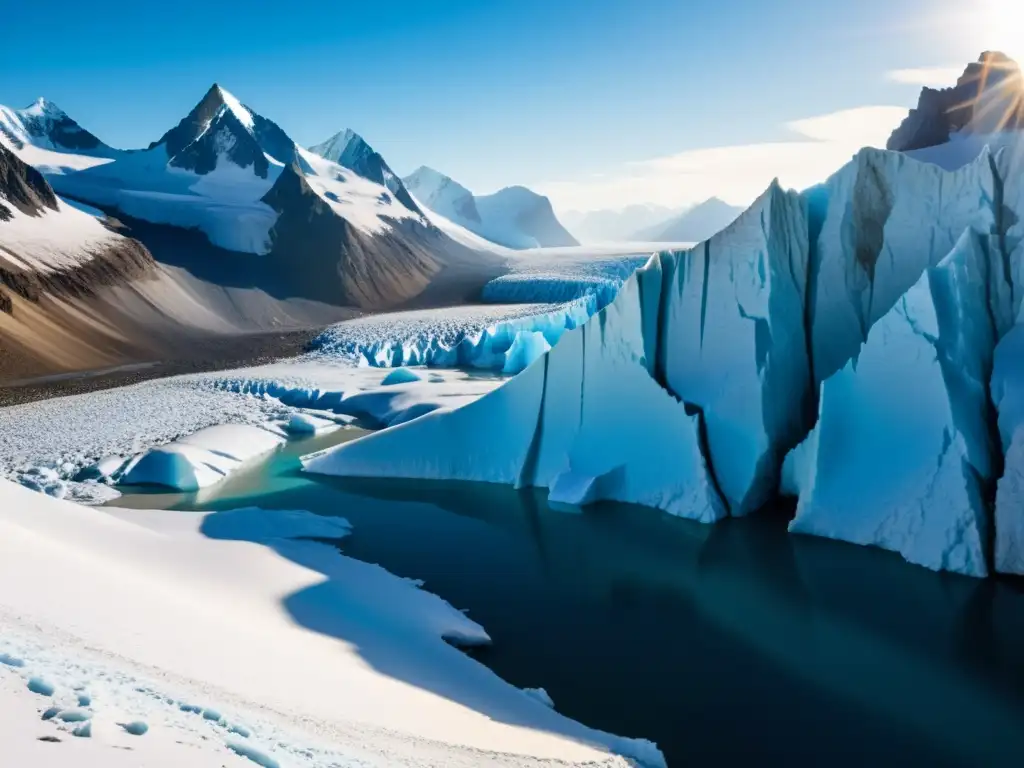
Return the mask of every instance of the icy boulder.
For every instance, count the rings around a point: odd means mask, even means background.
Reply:
[[[662,255],[664,278],[662,321],[657,366],[667,388],[681,399],[703,411],[710,459],[720,488],[733,515],[744,515],[757,509],[773,494],[783,455],[799,441],[813,422],[813,396],[804,322],[805,289],[808,259],[808,228],[803,202],[797,194],[783,191],[776,183],[725,231],[690,251]]]
[[[656,259],[626,283],[616,300],[585,326],[566,332],[557,346],[512,380],[482,398],[456,410],[435,412],[400,426],[367,436],[314,457],[305,464],[308,471],[332,475],[470,480],[549,488],[580,503],[614,500],[644,504],[677,515],[710,522],[726,514],[715,491],[700,449],[700,419],[652,379],[650,357],[656,345],[661,269]]]
[[[381,382],[381,386],[387,386],[412,383],[421,381],[422,377],[416,372],[403,366],[395,369],[388,374]]]
[[[207,428],[165,445],[150,449],[135,460],[125,471],[120,480],[121,485],[155,485],[191,493],[219,482],[247,462],[272,451],[285,442],[283,438],[269,431],[249,425],[220,425]]]
[[[807,193],[813,236],[808,320],[812,335],[812,361],[816,382],[822,382],[849,362],[869,335],[869,331],[919,279],[927,267],[934,266],[950,252],[967,227],[986,234],[997,232],[996,197],[1000,185],[987,150],[974,162],[952,173],[895,152],[865,149],[821,187]]]
[[[998,466],[998,448],[992,433],[987,386],[999,327],[1008,317],[1009,289],[990,252],[993,238],[968,231],[939,266],[929,269],[872,329],[858,356],[822,384],[816,435],[793,456],[800,501],[790,529],[901,552],[908,561],[937,570],[948,570],[979,577],[987,574],[985,543],[990,530],[984,488]]]

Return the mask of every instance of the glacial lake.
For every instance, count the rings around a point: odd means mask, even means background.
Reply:
[[[1010,580],[980,581],[913,568],[891,553],[786,533],[786,510],[707,526],[627,505],[603,504],[580,512],[548,508],[544,493],[484,484],[336,479],[302,474],[298,456],[353,437],[354,431],[289,444],[273,457],[198,495],[138,493],[117,499],[118,506],[221,510],[245,506],[305,510],[348,518],[355,532],[340,545],[345,555],[380,564],[395,574],[416,579],[485,626],[495,644],[472,655],[516,687],[545,687],[560,712],[591,727],[657,742],[671,766],[752,764],[827,765],[1018,766],[1024,757],[1024,583]]]

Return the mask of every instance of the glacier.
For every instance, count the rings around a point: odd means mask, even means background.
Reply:
[[[1003,339],[1018,338],[1024,248],[1022,142],[992,152],[983,146],[975,159],[951,171],[898,153],[866,148],[823,184],[798,194],[773,185],[730,227],[693,249],[659,252],[624,282],[611,301],[578,327],[566,330],[518,376],[463,408],[441,410],[351,442],[308,460],[307,471],[331,474],[474,480],[547,488],[551,502],[581,506],[606,499],[639,503],[705,522],[751,513],[785,492],[800,498],[791,529],[889,549],[920,565],[980,577],[994,570],[1024,569],[1024,523],[1019,512],[1024,484],[1024,428],[995,426],[1011,420],[1013,395],[994,399],[997,351]],[[1008,375],[1002,389],[1015,393],[1019,380]]]
[[[518,307],[477,308],[464,306],[462,313],[453,310],[416,312],[340,323],[328,329],[315,339],[312,346],[319,354],[351,360],[360,365],[384,368],[397,368],[403,366],[425,366],[445,368],[464,368],[499,371],[509,374],[518,373],[558,342],[564,333],[583,324],[596,312],[599,305],[597,296],[591,295],[563,305],[526,305]],[[482,324],[493,317],[498,319]]]
[[[689,252],[663,255],[662,307],[657,356],[658,379],[679,398],[701,410],[706,424],[708,452],[722,493],[733,515],[744,515],[761,507],[776,489],[778,470],[785,452],[806,433],[814,410],[803,321],[805,282],[809,257],[807,218],[802,198],[775,184],[725,231]]]
[[[968,230],[948,257],[925,273],[872,328],[858,356],[822,384],[817,428],[797,484],[800,490],[798,508],[789,530],[893,549],[915,564],[977,576],[987,576],[985,545],[990,533],[984,486],[992,481],[999,451],[989,430],[987,391],[1000,316],[1004,325],[1011,321],[1008,287],[1000,270],[992,269],[988,238]]]
[[[597,321],[567,332],[553,349],[498,389],[460,409],[435,412],[305,460],[305,468],[314,473],[354,476],[388,476],[488,481],[523,487],[548,487],[557,499],[581,503],[602,500],[632,501],[710,523],[725,514],[703,458],[699,417],[654,381],[646,357],[655,330],[658,306],[643,300],[649,289],[660,284],[660,266],[656,258],[624,285],[617,299],[597,316]],[[568,487],[587,486],[582,497]]]

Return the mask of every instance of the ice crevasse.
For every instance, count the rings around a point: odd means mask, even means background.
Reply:
[[[1011,448],[1017,426],[996,427],[1014,397],[994,399],[992,372],[1001,346],[1022,334],[1015,322],[1021,305],[1024,220],[1021,151],[1012,146],[950,172],[894,152],[864,150],[825,183],[798,195],[774,183],[732,226],[691,250],[658,253],[625,283],[613,302],[579,327],[568,331],[520,375],[479,400],[455,411],[435,413],[354,441],[308,461],[308,471],[332,474],[475,480],[548,488],[551,500],[580,505],[605,499],[635,502],[704,522],[754,512],[784,489],[800,497],[792,530],[892,549],[917,564],[977,576],[1024,566],[1024,471]],[[1024,390],[1024,372],[1005,364],[999,392]],[[994,535],[1000,555],[995,560],[987,543]]]

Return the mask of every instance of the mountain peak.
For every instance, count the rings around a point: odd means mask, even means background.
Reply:
[[[891,136],[886,146],[889,150],[908,151],[944,144],[949,141],[953,134],[962,133],[985,134],[1024,129],[1024,77],[1017,62],[1000,51],[984,51],[977,60],[967,65],[963,73],[951,87],[939,90],[928,88],[922,89],[918,104]]]
[[[415,213],[420,213],[419,209],[400,178],[394,173],[381,156],[358,133],[348,128],[339,132],[324,142],[310,147],[310,151],[388,189],[402,205]]]
[[[43,97],[39,97],[32,104],[20,111],[24,115],[34,117],[48,117],[58,119],[67,116],[57,105]]]
[[[150,149],[164,143],[169,157],[173,157],[202,135],[216,118],[223,112],[227,112],[247,130],[253,130],[254,120],[252,113],[242,105],[240,101],[218,83],[214,83],[201,99],[178,125],[166,133],[157,141],[150,145]]]

